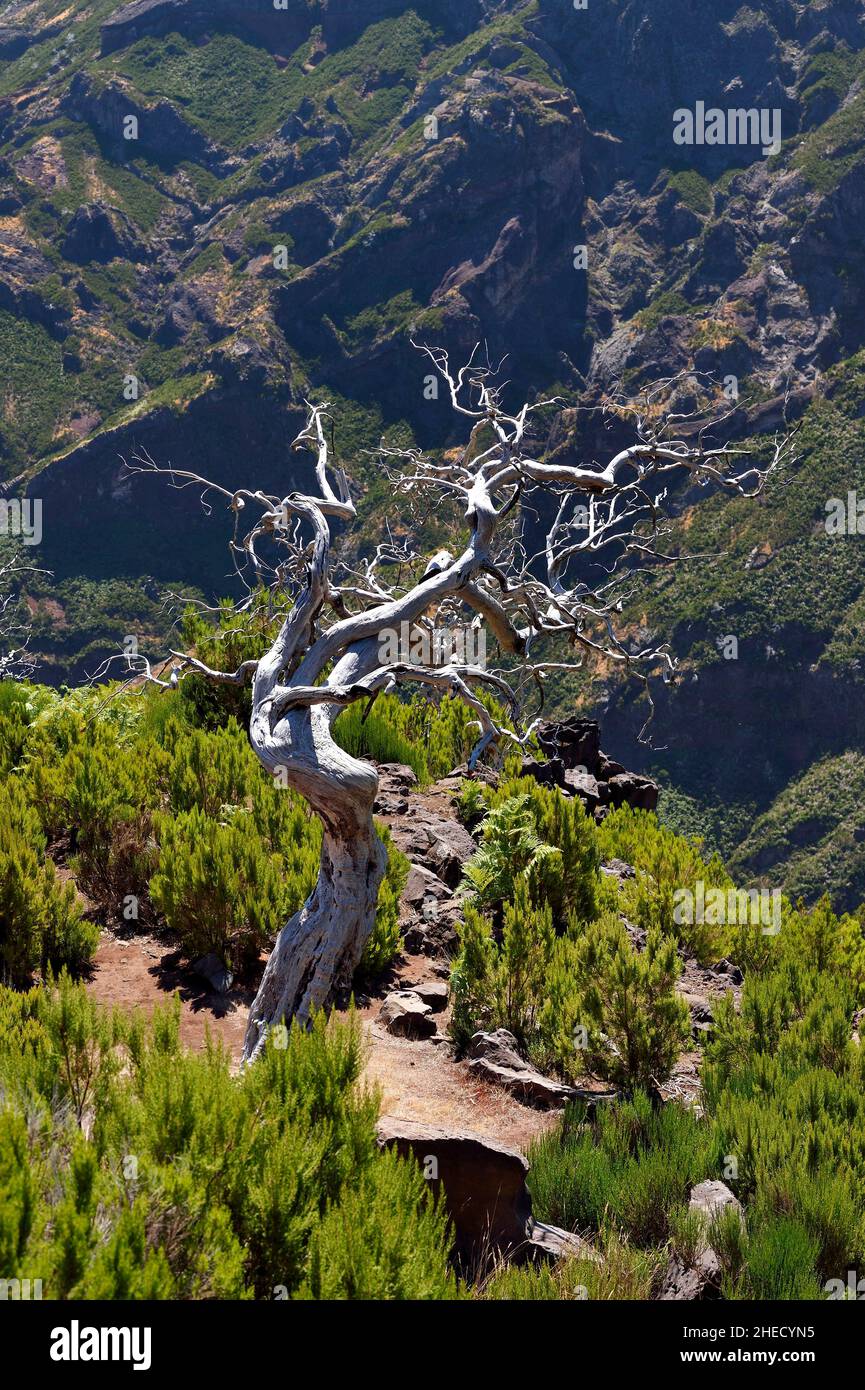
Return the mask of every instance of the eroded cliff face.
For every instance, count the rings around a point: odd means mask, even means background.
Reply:
[[[729,0],[614,0],[579,11],[559,0],[286,0],[136,0],[130,3],[7,4],[0,26],[0,347],[5,361],[0,443],[6,477],[44,502],[44,559],[62,587],[84,577],[109,587],[119,576],[219,593],[229,569],[220,517],[202,517],[197,497],[125,475],[119,462],[140,450],[228,481],[294,483],[304,465],[287,451],[307,395],[334,401],[342,460],[356,480],[370,534],[388,504],[367,449],[386,431],[435,449],[456,442],[449,410],[424,392],[425,366],[410,339],[442,344],[459,360],[480,340],[505,367],[514,396],[560,394],[535,443],[560,457],[599,458],[628,438],[589,410],[617,385],[629,391],[676,372],[736,383],[741,395],[725,428],[741,440],[805,415],[807,448],[795,480],[746,520],[738,509],[712,511],[711,545],[728,554],[709,583],[675,579],[630,618],[675,641],[688,677],[659,697],[656,744],[670,743],[669,777],[704,809],[716,837],[725,796],[736,803],[734,847],[743,843],[745,815],[768,813],[798,773],[855,745],[860,651],[837,634],[858,629],[865,568],[854,544],[825,561],[818,533],[825,499],[856,487],[860,440],[865,105],[862,7],[844,0],[770,0],[754,10]],[[676,116],[716,109],[762,115],[782,146],[768,157],[761,143],[675,144]],[[631,689],[600,684],[578,697],[606,706],[605,721],[629,766],[638,755]],[[70,618],[65,632],[42,633],[60,675],[79,671],[81,643]],[[740,664],[719,668],[711,651],[719,636],[743,631]],[[751,551],[769,545],[773,559],[765,574],[749,566]],[[682,495],[681,548],[689,547],[692,498]],[[830,574],[831,603],[811,591],[818,574]],[[817,716],[824,697],[840,712],[831,729]],[[795,706],[802,717],[771,720],[777,705]],[[695,383],[681,393],[683,407],[702,399]],[[756,771],[764,744],[772,775]]]

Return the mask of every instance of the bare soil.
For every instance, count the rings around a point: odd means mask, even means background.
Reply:
[[[532,1109],[473,1077],[466,1063],[454,1061],[448,1041],[412,1041],[391,1036],[377,1021],[383,998],[390,989],[441,977],[427,957],[404,957],[373,997],[363,1001],[359,1012],[369,1043],[365,1079],[380,1088],[383,1115],[448,1128],[467,1130],[524,1151],[532,1139],[555,1123],[555,1115]],[[246,1024],[254,990],[234,988],[227,996],[217,995],[184,964],[177,948],[152,935],[136,934],[124,938],[105,931],[94,959],[88,991],[104,1005],[129,1011],[141,1009],[148,1018],[157,1004],[178,993],[181,1001],[180,1034],[182,1045],[196,1052],[204,1047],[208,1033],[226,1047],[235,1065],[239,1065]],[[445,1035],[447,1014],[439,1015],[439,1033]]]

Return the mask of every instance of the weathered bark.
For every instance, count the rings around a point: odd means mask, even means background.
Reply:
[[[250,1013],[243,1051],[244,1062],[252,1060],[263,1045],[269,1028],[282,1021],[307,1022],[312,1011],[326,1006],[337,993],[349,988],[374,924],[377,899],[386,864],[386,852],[376,833],[370,813],[367,825],[336,833],[325,827],[318,883],[309,899],[281,930]],[[339,820],[338,796],[335,792],[334,813]]]

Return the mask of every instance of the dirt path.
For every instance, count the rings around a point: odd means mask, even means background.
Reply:
[[[456,1062],[447,1035],[448,1011],[439,1015],[436,1040],[415,1041],[391,1035],[377,1019],[388,991],[447,977],[447,966],[425,954],[403,954],[369,997],[359,999],[359,1011],[369,1044],[365,1076],[382,1090],[382,1115],[457,1130],[468,1130],[524,1151],[532,1139],[554,1125],[557,1116],[520,1103],[501,1089],[475,1078],[466,1062]],[[155,1005],[177,992],[181,997],[180,1034],[182,1044],[193,1051],[203,1049],[208,1034],[223,1043],[235,1064],[239,1064],[248,1015],[255,990],[234,989],[225,997],[215,993],[186,967],[173,940],[153,934],[104,932],[95,957],[88,989],[102,1004],[152,1014]],[[445,782],[423,792],[403,790],[392,778],[382,778],[391,800],[376,813],[399,834],[419,814],[454,821],[453,793],[457,784]]]
[[[525,1152],[530,1141],[554,1125],[558,1116],[520,1103],[503,1090],[476,1078],[465,1061],[456,1062],[446,1034],[450,1009],[438,1015],[438,1035],[434,1039],[413,1041],[393,1036],[377,1021],[386,992],[443,978],[441,972],[427,956],[402,955],[392,975],[361,1012],[371,1047],[365,1076],[381,1088],[381,1111],[384,1116],[423,1123],[446,1129],[467,1130]]]
[[[168,1001],[173,993],[179,992],[181,1000],[180,1037],[183,1045],[193,1051],[204,1047],[208,1030],[213,1037],[222,1040],[234,1060],[239,1061],[252,995],[250,991],[234,990],[226,997],[214,994],[204,982],[181,965],[180,953],[154,936],[132,935],[124,939],[105,930],[94,958],[91,976],[87,983],[88,991],[104,1005],[130,1011],[140,1009],[149,1017],[157,1003]]]
[[[441,1041],[412,1041],[392,1036],[376,1021],[387,989],[441,977],[426,957],[404,957],[389,981],[359,1011],[370,1044],[365,1077],[381,1089],[383,1115],[449,1128],[468,1130],[524,1151],[531,1140],[555,1122],[555,1117],[528,1107],[473,1077],[466,1063],[454,1061],[445,1035],[447,1015],[440,1015]],[[123,939],[105,932],[96,953],[88,991],[103,1004],[127,1010],[141,1009],[149,1018],[156,1004],[179,992],[181,1001],[180,1034],[182,1044],[194,1052],[203,1049],[208,1032],[225,1045],[235,1064],[239,1063],[252,992],[235,990],[223,999],[181,965],[179,953],[154,936],[138,935]]]

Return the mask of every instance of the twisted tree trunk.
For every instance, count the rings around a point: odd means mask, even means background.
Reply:
[[[323,704],[295,711],[279,721],[276,735],[270,731],[268,715],[257,708],[251,720],[252,744],[266,768],[302,794],[322,822],[323,834],[318,880],[310,897],[279,933],[249,1017],[243,1052],[244,1061],[251,1061],[263,1047],[268,1029],[283,1021],[307,1022],[312,1012],[328,1005],[335,996],[349,988],[374,925],[379,890],[387,865],[386,851],[376,832],[372,812],[378,788],[378,774],[372,766],[348,755],[335,743],[330,729],[341,707]]]

